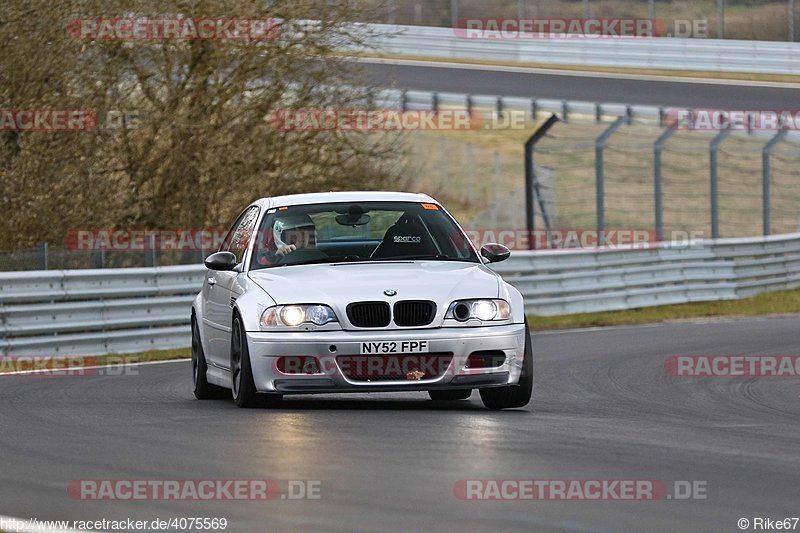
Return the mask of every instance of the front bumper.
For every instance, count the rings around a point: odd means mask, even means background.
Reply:
[[[255,387],[260,392],[296,393],[417,391],[502,386],[517,383],[521,372],[525,342],[525,324],[511,324],[500,326],[388,330],[291,332],[250,332],[246,333]],[[347,377],[337,361],[337,356],[354,356],[360,354],[361,343],[368,342],[395,341],[399,342],[427,340],[429,353],[452,353],[452,358],[446,370],[439,376],[417,380],[356,381]],[[314,356],[319,360],[321,372],[313,374],[285,374],[278,369],[277,361],[280,356]],[[502,351],[505,355],[503,365],[489,368],[465,368],[469,355],[479,351]]]

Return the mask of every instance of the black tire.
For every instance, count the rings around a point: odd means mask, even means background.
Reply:
[[[472,393],[472,389],[456,389],[454,390],[435,390],[427,391],[432,401],[451,401],[468,399]]]
[[[228,397],[228,391],[222,387],[211,384],[207,381],[207,372],[208,368],[201,342],[197,325],[196,318],[192,316],[191,324],[192,332],[192,343],[191,358],[193,378],[193,392],[196,398],[201,400],[212,399],[219,399]]]
[[[253,378],[248,346],[246,341],[244,329],[239,317],[235,316],[233,320],[231,339],[231,388],[234,401],[236,405],[243,408],[262,407],[273,407],[279,405],[282,399],[282,394],[259,394],[256,389]]]
[[[526,406],[530,401],[532,393],[533,377],[533,360],[532,345],[529,328],[526,319],[525,328],[525,345],[522,371],[518,384],[501,387],[487,388],[479,390],[482,401],[487,408],[496,410],[500,409],[519,408]]]

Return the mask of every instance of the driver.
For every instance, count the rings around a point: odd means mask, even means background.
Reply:
[[[316,249],[316,229],[313,221],[307,214],[299,214],[276,218],[273,227],[273,234],[276,247],[275,255],[283,257],[297,250],[306,249]]]

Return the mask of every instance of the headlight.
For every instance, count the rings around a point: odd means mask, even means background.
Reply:
[[[317,325],[323,325],[332,321],[337,321],[337,318],[331,308],[321,305],[316,305],[312,306],[308,306],[305,311],[305,316],[306,320]]]
[[[281,311],[279,315],[283,323],[288,326],[297,326],[305,321],[305,310],[299,306],[286,306]]]
[[[486,321],[494,319],[497,313],[497,306],[494,301],[487,300],[482,301],[476,301],[471,304],[471,315],[478,319]]]
[[[306,323],[311,323],[318,326],[322,326],[331,322],[339,322],[333,310],[325,305],[313,304],[311,305],[291,305],[271,307],[264,311],[260,319],[260,324],[263,329],[269,329],[277,327],[296,327]]]
[[[481,299],[479,300],[464,300],[453,302],[450,307],[445,318],[451,318],[461,322],[465,322],[471,319],[477,319],[483,321],[499,321],[511,318],[511,312],[510,305],[505,300],[497,299]]]

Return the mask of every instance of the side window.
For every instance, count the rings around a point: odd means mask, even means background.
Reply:
[[[244,212],[240,217],[237,223],[226,238],[222,249],[232,252],[236,257],[238,262],[242,262],[251,236],[252,236],[259,213],[258,207],[253,206]]]
[[[220,245],[217,251],[219,252],[224,251],[228,251],[230,246],[231,241],[236,229],[239,225],[245,213],[241,213],[236,219],[226,234],[224,239]]]

